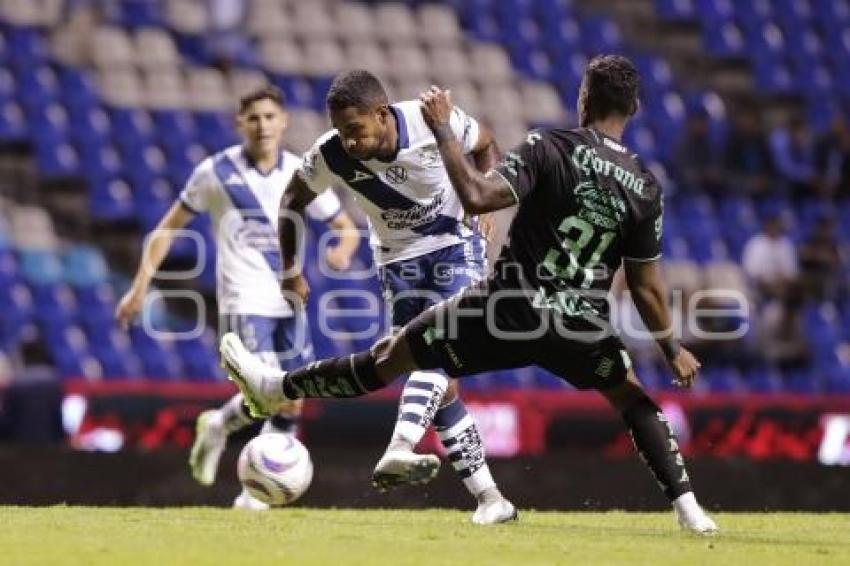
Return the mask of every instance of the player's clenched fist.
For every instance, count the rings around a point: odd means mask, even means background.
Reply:
[[[126,330],[132,320],[140,311],[144,302],[145,294],[145,290],[131,287],[121,299],[116,308],[114,315],[120,327]]]
[[[300,272],[283,278],[282,283],[282,289],[286,298],[294,298],[293,294],[300,300],[302,305],[306,304],[310,293],[310,287],[305,277]]]
[[[449,123],[453,105],[451,101],[449,90],[443,90],[436,86],[431,85],[430,89],[420,95],[420,100],[422,104],[422,113],[425,120],[429,127],[433,129],[436,127],[447,125]]]
[[[690,388],[694,382],[701,364],[690,351],[680,346],[678,353],[668,362],[675,376],[675,383],[681,387]]]

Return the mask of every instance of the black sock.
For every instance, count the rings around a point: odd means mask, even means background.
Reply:
[[[283,383],[283,391],[287,398],[293,399],[298,398],[333,397],[337,398],[358,397],[386,386],[378,377],[374,359],[369,351],[316,362],[288,373]]]
[[[269,426],[275,431],[282,433],[289,434],[294,433],[298,422],[298,416],[277,414],[269,417],[268,422]]]
[[[638,453],[653,473],[664,493],[671,501],[692,490],[681,453],[670,425],[660,408],[649,397],[643,397],[625,410],[622,414]]]

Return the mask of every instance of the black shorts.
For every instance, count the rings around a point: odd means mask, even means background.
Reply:
[[[536,365],[553,373],[578,389],[608,389],[624,383],[631,364],[627,351],[618,336],[609,334],[597,339],[577,339],[541,323],[541,312],[531,306],[525,297],[517,297],[492,301],[486,281],[427,309],[404,327],[404,333],[417,365],[422,369],[443,369],[449,376],[458,377],[484,372]]]

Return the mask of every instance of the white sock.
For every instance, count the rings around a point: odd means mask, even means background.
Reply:
[[[694,493],[691,491],[683,494],[677,498],[672,503],[674,508],[679,514],[690,515],[703,512],[696,499]]]
[[[495,488],[496,484],[486,462],[484,449],[480,434],[475,423],[470,415],[461,399],[458,397],[452,402],[440,407],[434,419],[434,424],[438,434],[447,452],[448,457],[457,473],[470,493],[478,499],[487,491]]]
[[[244,402],[242,394],[238,393],[230,399],[219,409],[226,432],[230,434],[246,427],[255,421],[250,415],[247,407]]]
[[[448,385],[448,379],[442,372],[434,371],[423,371],[419,370],[411,373],[403,389],[400,402],[398,417],[393,433],[392,442],[403,441],[413,447],[417,445],[432,421]]]

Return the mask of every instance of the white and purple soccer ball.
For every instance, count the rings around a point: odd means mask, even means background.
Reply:
[[[259,435],[247,443],[240,454],[237,466],[238,477],[243,485],[254,498],[273,506],[290,504],[298,499],[309,488],[313,475],[313,466],[309,453],[304,445],[291,435],[276,433],[267,433]]]

